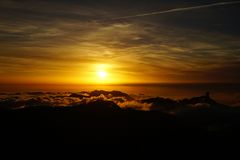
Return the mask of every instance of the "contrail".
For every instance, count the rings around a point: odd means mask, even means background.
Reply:
[[[209,4],[196,6],[188,7],[179,8],[171,9],[163,11],[159,11],[146,13],[133,15],[120,17],[110,19],[113,20],[117,20],[133,18],[140,17],[155,15],[163,14],[168,13],[172,13],[185,11],[201,9],[213,7],[218,6],[231,5],[235,4],[239,4],[240,2],[240,1],[232,1],[228,2],[222,2]]]

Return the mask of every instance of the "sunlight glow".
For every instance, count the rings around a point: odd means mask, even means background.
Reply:
[[[96,73],[95,71],[96,75],[95,77],[97,78],[95,81],[97,80],[99,83],[109,83],[110,80],[108,74],[108,70],[109,72],[108,68],[109,69],[107,65],[105,64],[100,64],[96,65]]]
[[[108,74],[104,71],[99,71],[97,72],[98,76],[102,79],[105,79],[107,75]]]
[[[137,81],[138,80],[139,82],[139,78],[137,79],[129,73],[128,72],[124,72],[121,70],[121,66],[117,64],[107,63],[96,63],[92,64],[89,64],[88,68],[87,66],[84,72],[81,69],[78,73],[78,79],[76,79],[74,80],[80,84],[95,85],[108,85],[117,84],[132,83]]]

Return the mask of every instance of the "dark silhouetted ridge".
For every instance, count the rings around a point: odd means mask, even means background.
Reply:
[[[53,145],[59,146],[78,145],[91,145],[102,144],[110,146],[139,147],[139,146],[150,147],[155,145],[163,147],[189,143],[193,145],[204,143],[205,144],[211,141],[217,142],[225,140],[229,141],[233,139],[237,142],[240,132],[240,113],[239,109],[220,104],[215,101],[207,94],[202,96],[179,100],[158,97],[145,99],[140,101],[136,101],[126,94],[116,91],[94,91],[87,94],[81,93],[66,95],[67,100],[73,98],[78,100],[76,104],[68,106],[52,106],[47,103],[44,103],[44,99],[39,98],[31,99],[25,102],[11,99],[0,101],[1,108],[0,113],[0,128],[2,132],[0,131],[1,145],[8,145],[13,146],[17,144],[27,144],[30,146]],[[129,103],[138,102],[135,104],[148,104],[151,106],[149,111],[120,108],[120,105],[112,100],[112,96],[129,98]],[[61,100],[58,95],[56,99]],[[39,103],[40,99],[43,102]],[[128,104],[128,101],[123,102]]]

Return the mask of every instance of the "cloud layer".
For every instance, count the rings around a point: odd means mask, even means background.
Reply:
[[[48,107],[52,108],[77,107],[84,107],[93,111],[96,109],[100,110],[117,109],[129,110],[152,111],[157,111],[174,114],[181,112],[189,111],[197,109],[220,109],[224,107],[231,108],[224,105],[218,103],[207,95],[185,99],[176,100],[168,98],[156,97],[145,98],[140,96],[134,96],[134,98],[127,94],[119,91],[112,91],[97,90],[90,92],[37,92],[15,93],[0,93],[0,110],[11,110],[36,107],[38,108]],[[240,105],[238,103],[232,107],[237,107]]]

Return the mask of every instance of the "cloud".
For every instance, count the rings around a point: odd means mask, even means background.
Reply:
[[[97,96],[91,96],[88,98],[83,98],[81,102],[81,103],[86,104],[97,101],[109,101],[109,100],[105,95],[101,94]]]
[[[132,101],[126,101],[122,103],[117,103],[121,108],[126,109],[141,110],[145,111],[149,111],[152,105],[147,103],[142,103],[138,101],[134,101],[136,100]]]
[[[20,109],[28,107],[39,107],[43,106],[56,107],[65,107],[82,105],[86,105],[101,101],[101,102],[104,101],[114,103],[120,107],[124,109],[130,109],[145,110],[149,110],[151,104],[143,103],[130,97],[128,94],[118,91],[107,91],[99,90],[101,91],[83,92],[75,93],[71,93],[37,92],[32,92],[17,94],[16,93],[12,94],[2,94],[0,97],[0,106],[3,110],[3,108],[14,109]]]
[[[31,93],[12,94],[6,94],[1,96],[0,106],[3,108],[17,109],[29,107],[40,106],[45,106],[60,107],[64,107],[79,104],[77,103],[81,102],[81,99],[73,97],[69,97],[69,94],[61,93],[54,93],[36,92],[29,92]]]
[[[86,104],[98,101],[109,101],[118,103],[133,100],[128,94],[118,91],[111,91],[95,90],[97,91],[88,92],[70,93],[40,92],[15,93],[11,94],[3,93],[0,96],[0,107],[5,108],[15,109],[28,107],[41,106],[63,107],[74,106],[82,104]]]
[[[210,106],[210,104],[206,103],[197,103],[189,106],[192,106],[190,107],[199,108],[209,108]]]
[[[128,16],[121,17],[110,19],[113,20],[117,20],[133,18],[149,16],[154,15],[159,15],[168,13],[172,13],[179,12],[195,10],[199,9],[203,9],[212,7],[221,6],[230,5],[239,4],[240,2],[240,1],[231,1],[229,2],[223,2],[215,3],[204,5],[202,5],[190,7],[179,8],[171,9],[163,11],[159,11],[147,13],[140,14]]]

